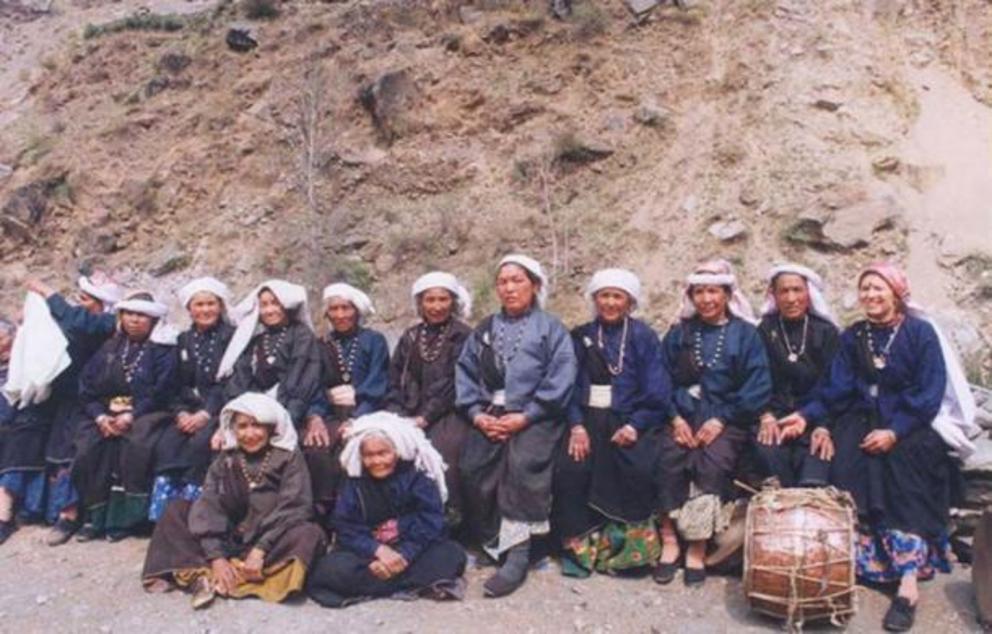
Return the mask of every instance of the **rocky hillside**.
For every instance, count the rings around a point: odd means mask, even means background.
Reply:
[[[0,0],[0,107],[0,203],[3,226],[0,296],[12,300],[29,271],[63,282],[79,267],[97,264],[118,270],[126,282],[169,292],[196,273],[214,273],[243,292],[268,274],[300,280],[314,289],[342,276],[371,289],[380,309],[380,327],[395,333],[411,318],[406,289],[416,275],[435,265],[456,271],[472,284],[482,310],[492,305],[491,265],[500,254],[517,248],[539,256],[554,273],[554,307],[574,322],[584,314],[579,291],[595,267],[626,264],[641,273],[650,293],[646,314],[662,327],[674,313],[679,282],[695,259],[722,253],[740,266],[756,303],[768,264],[789,257],[822,270],[837,305],[849,314],[855,309],[852,276],[860,265],[882,256],[908,265],[918,300],[937,308],[967,356],[972,379],[990,379],[992,331],[992,4],[985,0],[944,3],[921,0],[695,0],[685,11],[667,4],[635,17],[620,0],[578,0],[565,21],[550,16],[541,0],[359,0],[323,2],[167,2],[135,14],[133,3],[61,0],[41,8]],[[231,27],[245,28],[258,46],[238,53],[224,41]]]

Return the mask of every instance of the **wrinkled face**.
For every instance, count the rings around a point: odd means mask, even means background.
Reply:
[[[616,288],[605,288],[598,291],[593,297],[598,318],[604,323],[611,324],[620,322],[631,311],[632,303],[630,296],[623,290]]]
[[[887,322],[895,318],[899,310],[899,303],[893,290],[881,276],[870,273],[863,276],[859,284],[859,300],[866,316],[870,321]]]
[[[120,316],[122,331],[133,341],[144,341],[150,334],[154,324],[154,318],[140,313],[128,311],[121,311]]]
[[[395,470],[398,460],[398,456],[394,447],[388,440],[380,436],[372,436],[362,441],[360,449],[363,468],[370,477],[377,479],[384,479],[390,476]]]
[[[800,319],[807,313],[810,302],[808,286],[804,277],[794,274],[784,273],[777,276],[774,281],[773,293],[777,309],[782,317],[789,320]]]
[[[206,291],[202,291],[193,295],[187,306],[190,316],[195,327],[202,331],[206,330],[217,324],[223,311],[223,302],[216,296]]]
[[[259,316],[264,326],[271,327],[281,326],[287,324],[289,320],[288,313],[273,293],[269,289],[264,289],[259,294]]]
[[[88,312],[92,314],[100,314],[104,312],[104,303],[100,300],[82,291],[78,291],[75,298],[78,304]]]
[[[496,280],[496,290],[503,309],[511,316],[521,315],[531,308],[534,302],[540,286],[532,282],[525,269],[515,264],[505,264],[499,269]]]
[[[326,316],[336,333],[348,333],[354,330],[357,326],[359,313],[354,304],[349,300],[338,297],[333,297],[328,301],[326,312]]]
[[[422,316],[425,322],[429,324],[441,324],[447,321],[451,317],[454,305],[454,298],[451,292],[443,288],[430,288],[421,293],[419,301]]]
[[[0,362],[7,363],[10,358],[14,335],[10,332],[0,330]]]
[[[703,321],[711,323],[719,322],[726,317],[727,307],[729,299],[728,291],[721,285],[694,285],[690,292],[690,297],[693,304]]]
[[[242,413],[236,413],[233,422],[233,428],[239,449],[248,454],[255,454],[268,446],[272,430],[271,426],[260,423],[252,416]]]

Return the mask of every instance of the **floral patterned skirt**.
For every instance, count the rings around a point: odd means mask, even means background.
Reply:
[[[661,555],[661,547],[654,519],[652,518],[643,522],[629,523],[610,521],[587,535],[573,539],[566,546],[562,562],[562,573],[567,576],[580,577],[588,577],[594,572],[613,574],[632,571],[654,565]]]
[[[878,583],[897,582],[906,574],[915,572],[920,580],[930,580],[938,570],[947,573],[952,569],[949,557],[949,540],[946,533],[933,540],[928,540],[916,534],[890,529],[877,528],[859,532],[856,547],[856,569],[858,578],[864,581]]]

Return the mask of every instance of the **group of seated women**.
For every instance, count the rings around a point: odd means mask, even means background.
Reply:
[[[544,307],[549,287],[540,263],[524,255],[508,255],[496,266],[495,287],[501,308],[470,328],[471,296],[452,274],[434,271],[416,280],[410,293],[420,321],[402,333],[391,357],[385,336],[366,326],[374,308],[367,294],[345,283],[330,284],[323,292],[324,335],[314,332],[305,288],[282,280],[263,281],[236,307],[225,285],[210,277],[193,280],[177,293],[192,325],[178,336],[166,323],[167,307],[145,291],[126,294],[100,273],[81,278],[76,306],[37,280],[27,287],[45,298],[72,360],[44,402],[18,408],[0,400],[0,544],[21,520],[51,522],[50,545],[103,538],[115,541],[155,524],[142,578],[148,591],[188,588],[195,607],[208,605],[216,595],[279,600],[302,589],[322,605],[338,607],[366,598],[403,594],[448,599],[464,595],[465,543],[497,565],[482,587],[487,597],[508,596],[524,583],[530,566],[550,548],[560,555],[563,575],[647,575],[664,585],[681,573],[687,586],[705,583],[707,548],[728,523],[735,478],[748,469],[787,487],[835,486],[851,493],[859,511],[858,576],[869,581],[899,583],[883,625],[892,631],[911,628],[919,594],[916,582],[948,568],[946,531],[957,462],[948,452],[967,448],[967,386],[954,353],[911,297],[905,275],[887,262],[868,266],[856,279],[864,316],[841,333],[818,275],[802,265],[773,267],[761,316],[756,318],[728,262],[719,259],[698,265],[686,280],[679,313],[664,337],[634,315],[644,302],[638,276],[622,268],[597,271],[586,288],[593,319],[569,331]],[[1,322],[0,383],[5,381],[15,325]]]

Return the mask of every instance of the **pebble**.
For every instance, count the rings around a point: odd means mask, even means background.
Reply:
[[[37,595],[35,599],[35,603],[40,606],[40,605],[44,605],[49,602],[49,598],[45,595]]]

